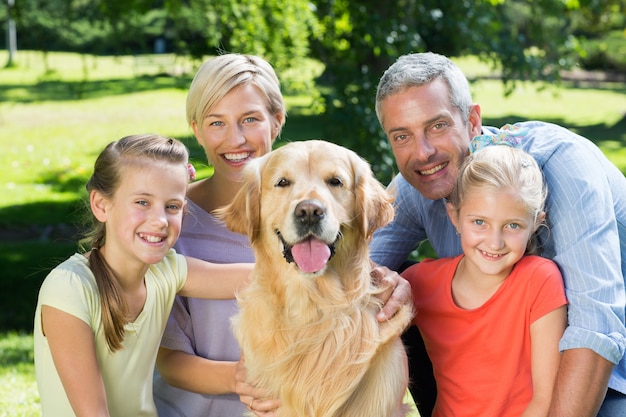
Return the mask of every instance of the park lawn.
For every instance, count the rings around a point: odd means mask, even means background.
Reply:
[[[188,62],[190,73],[173,76],[145,76],[146,68],[136,69],[132,57],[84,57],[74,54],[48,54],[45,66],[41,53],[20,51],[17,58],[18,68],[0,70],[0,172],[0,230],[17,226],[30,228],[37,237],[33,241],[16,243],[9,239],[0,240],[0,269],[7,272],[0,286],[0,305],[11,310],[22,308],[20,325],[23,334],[7,333],[0,335],[0,417],[39,416],[39,408],[32,359],[32,336],[29,332],[38,284],[49,268],[76,249],[67,236],[60,240],[49,237],[47,226],[61,223],[71,225],[77,220],[84,184],[91,170],[94,159],[106,143],[129,134],[155,132],[179,138],[187,143],[200,177],[210,175],[211,170],[206,166],[202,149],[195,144],[184,118],[186,90],[198,63]],[[479,78],[489,73],[473,60],[462,59],[458,63],[478,78],[472,85],[475,101],[480,103],[485,124],[500,125],[521,120],[540,119],[562,124],[593,140],[622,171],[626,173],[626,87],[622,85],[568,88],[546,87],[539,92],[534,84],[519,82],[512,95],[504,98],[502,84],[496,80]],[[311,107],[310,96],[286,97],[289,114],[281,140],[297,140],[323,137],[322,123]],[[0,62],[6,61],[6,51],[0,51]]]
[[[33,360],[33,339],[31,334],[13,332],[0,335],[0,393],[0,417],[36,417],[40,415],[39,397],[36,384]]]
[[[205,167],[203,152],[195,144],[185,120],[186,90],[191,80],[191,75],[199,63],[186,62],[189,72],[176,76],[137,76],[133,57],[99,57],[62,53],[48,53],[45,66],[43,54],[25,50],[17,55],[18,67],[0,70],[0,183],[4,198],[0,202],[0,224],[30,222],[30,218],[2,209],[43,201],[65,203],[81,198],[82,186],[89,174],[95,157],[105,144],[128,134],[154,132],[180,138],[191,147],[193,162],[198,165],[201,177],[211,172]],[[476,80],[471,84],[475,101],[480,103],[485,124],[500,125],[520,120],[539,119],[562,124],[593,140],[622,171],[626,171],[626,97],[624,85],[592,88],[557,88],[545,85],[540,92],[535,84],[519,82],[510,97],[503,97],[503,85],[497,80],[482,78],[486,71],[475,59],[464,58],[458,60]],[[296,140],[324,137],[319,116],[312,114],[310,97],[286,97],[289,112],[282,140]],[[67,213],[56,214],[53,210],[41,219],[57,221]],[[0,62],[5,58],[7,52],[1,51]]]

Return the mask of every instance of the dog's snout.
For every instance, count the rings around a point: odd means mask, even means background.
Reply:
[[[325,207],[320,201],[312,199],[307,199],[309,200],[304,200],[297,204],[294,211],[295,218],[300,222],[306,225],[313,225],[318,223],[324,218],[325,214]]]

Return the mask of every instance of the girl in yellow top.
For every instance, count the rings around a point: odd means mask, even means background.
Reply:
[[[152,396],[152,376],[159,343],[176,294],[198,297],[222,299],[233,298],[235,290],[246,283],[253,264],[213,264],[177,254],[172,248],[180,232],[189,178],[187,148],[177,140],[155,135],[138,135],[123,138],[108,145],[96,160],[94,172],[87,185],[95,226],[90,236],[90,250],[83,254],[75,254],[51,271],[40,288],[34,327],[36,375],[44,417],[86,416],[121,417],[157,416]],[[230,279],[222,279],[222,274],[230,274]]]

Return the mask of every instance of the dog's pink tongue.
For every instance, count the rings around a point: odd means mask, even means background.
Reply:
[[[319,271],[325,266],[331,255],[330,249],[328,245],[316,238],[311,237],[303,241],[294,245],[291,249],[293,259],[301,271],[308,273],[313,273]]]

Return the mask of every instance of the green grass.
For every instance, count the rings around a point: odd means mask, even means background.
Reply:
[[[108,142],[132,133],[155,132],[179,138],[187,143],[200,176],[209,175],[210,169],[205,166],[203,151],[195,143],[185,121],[185,103],[186,91],[198,62],[177,62],[175,76],[163,74],[160,68],[136,67],[133,57],[82,57],[75,54],[48,54],[46,62],[40,52],[18,51],[15,68],[0,70],[0,194],[0,270],[4,272],[0,285],[0,331],[18,330],[23,333],[0,333],[0,417],[37,416],[39,411],[32,359],[32,317],[38,288],[47,271],[75,250],[75,239],[71,232],[81,212],[84,183],[90,173],[95,157]],[[498,125],[522,120],[539,119],[562,124],[593,140],[622,171],[626,173],[626,85],[620,84],[595,86],[570,84],[558,89],[546,85],[540,92],[535,85],[520,82],[511,97],[505,98],[500,81],[482,78],[490,72],[475,59],[458,59],[459,64],[475,81],[472,85],[475,101],[480,103],[485,124]],[[281,139],[292,140],[322,137],[322,124],[311,108],[311,99],[306,96],[288,96],[287,100],[289,116]],[[0,63],[7,61],[6,51],[0,51]],[[187,68],[189,73],[178,71]]]
[[[0,393],[0,417],[34,417],[40,415],[40,409],[33,362],[33,339],[31,334],[6,333],[8,334],[0,334]]]
[[[479,80],[472,84],[474,100],[481,104],[482,113],[488,122],[498,126],[519,120],[538,119],[566,126],[572,130],[594,141],[621,170],[626,173],[626,156],[623,152],[626,148],[626,85],[614,85],[609,88],[594,88],[574,86],[572,82],[566,82],[572,88],[556,88],[548,86],[539,92],[534,84],[526,83],[519,83],[510,97],[503,97],[503,88],[500,82],[492,80]]]

